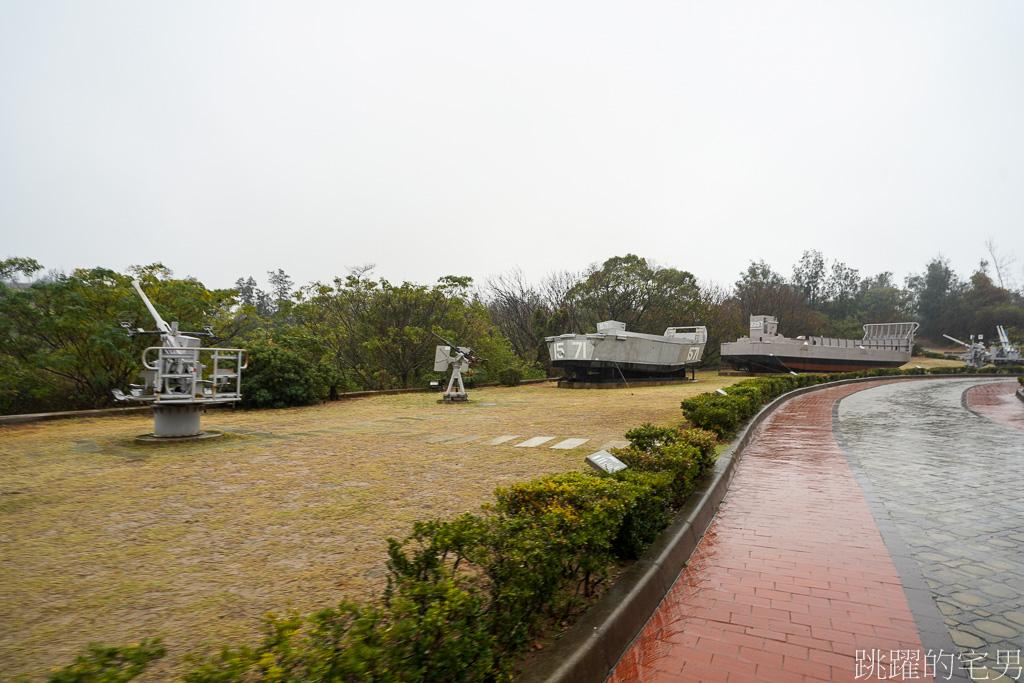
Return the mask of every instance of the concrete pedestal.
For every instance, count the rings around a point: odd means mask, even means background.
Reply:
[[[174,405],[158,404],[152,406],[154,413],[154,436],[159,438],[168,437],[191,437],[200,435],[200,419],[204,406],[199,404]]]

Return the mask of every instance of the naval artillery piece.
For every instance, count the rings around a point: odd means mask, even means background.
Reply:
[[[138,280],[131,282],[157,325],[155,330],[134,329],[130,322],[120,322],[131,338],[143,335],[160,336],[161,345],[147,347],[142,354],[142,384],[130,385],[128,394],[116,389],[112,391],[116,400],[149,403],[154,411],[154,438],[197,438],[201,436],[200,415],[208,405],[236,402],[241,399],[241,375],[248,362],[247,350],[239,348],[201,347],[199,337],[213,337],[209,327],[203,332],[179,332],[178,323],[165,322],[143,291]]]
[[[969,344],[949,335],[943,334],[945,338],[963,346],[966,350],[958,358],[965,362],[965,366],[979,369],[990,363],[999,366],[1021,365],[1022,361],[1021,351],[1017,346],[1011,343],[1003,326],[996,326],[999,345],[993,344],[989,348],[985,348],[983,335],[971,335]]]

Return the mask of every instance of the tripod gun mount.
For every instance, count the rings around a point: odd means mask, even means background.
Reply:
[[[469,401],[462,378],[462,372],[468,371],[471,366],[483,363],[487,360],[474,355],[470,347],[461,347],[432,331],[430,333],[445,344],[436,346],[434,364],[433,369],[438,372],[447,372],[450,368],[451,376],[446,389],[441,397],[445,403]]]

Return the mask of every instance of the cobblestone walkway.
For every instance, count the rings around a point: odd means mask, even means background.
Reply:
[[[980,411],[996,406],[1014,407],[1023,414],[1024,407],[1013,395],[1014,388],[1007,382],[980,383],[976,380],[939,380],[885,385],[852,395],[839,402],[838,425],[846,452],[860,464],[927,582],[954,640],[964,653],[976,652],[980,665],[991,671],[1006,671],[1021,681],[1019,653],[1024,647],[1024,500],[1021,494],[1021,470],[1024,457],[1024,431],[964,409],[972,395],[983,401]],[[1000,392],[1018,405],[998,401]]]
[[[1021,680],[1019,654],[1024,621],[1024,497],[1020,496],[1020,458],[1024,456],[1024,432],[967,411],[964,392],[985,380],[940,380],[860,383],[811,393],[792,399],[765,421],[743,458],[732,487],[686,570],[609,678],[610,683],[689,681],[739,682],[754,681],[965,680],[963,665],[975,667],[975,680]]]

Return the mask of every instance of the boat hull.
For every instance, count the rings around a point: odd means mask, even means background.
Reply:
[[[849,372],[877,368],[897,368],[909,362],[911,356],[910,352],[892,349],[880,349],[862,348],[858,346],[845,347],[809,346],[798,340],[785,340],[791,343],[740,341],[722,344],[722,360],[730,363],[733,369],[755,372]]]
[[[577,381],[598,382],[608,382],[635,379],[670,379],[684,376],[687,368],[696,366],[702,358],[705,343],[660,336],[626,332],[617,334],[570,334],[546,338],[552,365],[563,370],[569,376]]]

